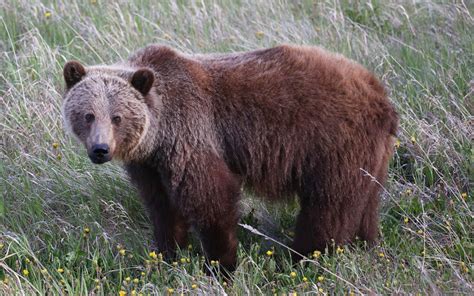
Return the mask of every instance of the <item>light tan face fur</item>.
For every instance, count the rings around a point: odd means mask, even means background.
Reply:
[[[84,145],[91,160],[96,163],[102,163],[113,159],[127,160],[140,143],[147,131],[149,123],[149,117],[146,103],[142,94],[131,85],[126,73],[116,71],[105,68],[87,68],[84,75],[71,87],[67,91],[64,97],[63,110],[63,115],[65,122],[69,129]],[[98,162],[94,157],[94,150],[97,145],[106,145],[108,149],[107,157]]]

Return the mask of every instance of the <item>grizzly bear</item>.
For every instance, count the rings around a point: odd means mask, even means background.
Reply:
[[[272,48],[232,54],[187,55],[164,46],[150,45],[136,52],[126,61],[114,65],[85,67],[76,61],[69,61],[64,68],[66,87],[63,110],[66,125],[85,146],[92,163],[102,164],[112,159],[121,159],[132,182],[137,188],[150,213],[157,249],[165,255],[173,256],[176,246],[185,247],[189,228],[193,226],[200,236],[208,260],[217,260],[228,272],[236,268],[236,230],[239,218],[238,204],[243,187],[271,202],[298,197],[301,209],[296,222],[295,236],[292,245],[295,260],[315,250],[324,250],[327,246],[349,243],[357,237],[372,243],[377,237],[379,194],[386,178],[399,118],[381,84],[373,74],[358,64],[340,55],[330,53],[317,47],[284,45]]]

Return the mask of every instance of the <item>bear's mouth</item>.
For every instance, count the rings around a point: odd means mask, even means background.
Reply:
[[[88,151],[88,155],[92,162],[96,164],[102,164],[111,160],[112,158],[112,152],[108,144],[104,143],[99,143],[101,144],[93,144]]]
[[[112,158],[111,154],[109,153],[105,154],[90,154],[88,155],[93,164],[102,164],[107,162],[111,160]]]

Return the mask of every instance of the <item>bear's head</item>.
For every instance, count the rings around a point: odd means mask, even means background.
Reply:
[[[143,140],[150,124],[150,114],[146,100],[154,81],[154,73],[148,68],[136,69],[126,69],[118,67],[85,67],[76,61],[70,61],[65,66],[63,72],[66,85],[66,91],[64,95],[63,110],[63,117],[67,127],[85,146],[89,157],[93,163],[102,164],[114,158],[124,160],[128,160]]]

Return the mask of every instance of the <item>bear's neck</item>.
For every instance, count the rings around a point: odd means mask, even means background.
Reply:
[[[212,101],[208,98],[212,95],[213,83],[211,75],[198,62],[182,57],[179,63],[171,65],[164,64],[159,68],[151,67],[155,73],[155,83],[146,98],[149,122],[145,135],[126,163],[140,163],[169,165],[175,153],[182,153],[180,145],[195,148],[209,142],[216,142],[214,138],[212,141],[208,139],[213,136],[211,124],[213,117],[212,111],[209,105]],[[168,159],[160,159],[166,155]]]

